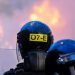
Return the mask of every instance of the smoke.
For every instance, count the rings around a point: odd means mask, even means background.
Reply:
[[[13,15],[16,10],[17,10],[21,11],[25,9],[27,13],[28,12],[29,12],[32,6],[36,1],[37,3],[37,0],[30,0],[32,1],[28,0],[0,0],[0,13],[3,13],[9,16]],[[29,9],[29,10],[28,11],[28,9]]]
[[[53,0],[51,1],[53,6],[57,6],[55,7],[58,8],[63,17],[63,18],[65,22],[65,24],[62,24],[61,26],[61,22],[60,24],[61,27],[62,25],[64,26],[62,27],[59,28],[59,27],[56,29],[54,30],[57,32],[54,32],[55,40],[66,39],[66,38],[73,39],[75,40],[74,29],[75,31],[75,3],[74,5],[75,1],[73,0],[56,0],[58,1]],[[56,34],[55,35],[55,33],[56,33]]]
[[[73,35],[74,33],[75,27],[74,23],[75,25],[75,14],[74,14],[75,12],[74,7],[75,9],[74,0],[70,1],[72,0],[65,1],[65,0],[62,1],[60,0],[54,1],[56,0],[0,0],[0,31],[1,29],[0,34],[0,47],[4,47],[1,45],[4,45],[6,41],[10,42],[8,43],[12,45],[12,48],[15,48],[16,44],[16,36],[22,26],[27,22],[34,19],[37,20],[43,21],[44,23],[48,24],[52,31],[55,39],[55,41],[62,39],[67,38],[75,39],[75,36]]]
[[[3,42],[8,40],[11,44],[13,38],[13,45],[14,45],[13,48],[15,48],[15,44],[14,42],[16,42],[16,35],[17,33],[24,24],[29,21],[33,19],[34,17],[34,19],[37,18],[37,20],[43,21],[44,22],[49,25],[49,26],[52,30],[55,37],[55,41],[56,40],[67,38],[70,38],[75,39],[75,36],[73,35],[74,33],[75,27],[74,23],[75,25],[75,13],[74,15],[75,11],[74,9],[75,7],[75,3],[74,5],[75,1],[73,0],[67,0],[69,1],[65,0],[67,1],[63,0],[64,1],[59,0],[55,1],[56,0],[0,0],[0,31],[1,29],[0,33],[1,35],[0,37],[3,37],[0,39],[4,41],[1,42],[0,40],[0,44],[1,44],[5,43]],[[14,40],[13,37],[11,40],[10,37],[13,36],[14,36]],[[6,40],[4,40],[5,38]]]
[[[22,8],[22,6],[20,2],[20,0],[16,1],[18,0],[0,0],[0,13],[6,13],[4,14],[12,15],[14,11],[14,10]]]
[[[12,46],[11,48],[16,48],[16,36],[23,24],[24,25],[28,20],[29,14],[30,14],[32,10],[32,6],[36,3],[37,3],[37,0],[30,0],[32,1],[28,0],[0,0],[0,47],[4,48],[2,47],[6,48],[10,48],[10,43]],[[8,43],[9,46],[5,46],[7,41],[8,41],[9,45]]]
[[[0,23],[0,42],[1,40],[4,36],[4,29],[1,22]]]

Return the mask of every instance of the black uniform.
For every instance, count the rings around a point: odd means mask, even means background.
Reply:
[[[20,65],[19,63],[15,69],[11,69],[8,71],[3,74],[5,75],[45,75],[45,71],[25,71],[26,69],[24,67],[24,63],[20,63]]]

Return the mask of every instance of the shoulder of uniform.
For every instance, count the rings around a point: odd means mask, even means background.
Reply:
[[[5,72],[3,75],[15,75],[15,72],[13,68],[9,69],[11,70]]]
[[[10,70],[5,72],[3,75],[14,75],[19,74],[24,72],[24,67],[23,63],[19,63],[19,65],[18,63],[15,69],[11,68]]]

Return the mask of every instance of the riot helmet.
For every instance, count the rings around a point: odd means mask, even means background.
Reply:
[[[26,62],[27,62],[27,63],[31,69],[32,70],[36,69],[37,71],[39,69],[40,70],[44,68],[43,66],[45,63],[46,53],[48,49],[51,45],[53,42],[53,36],[50,28],[45,24],[39,21],[31,21],[27,23],[21,28],[21,29],[17,35],[17,49],[18,47],[17,52],[18,56],[20,56],[21,55],[23,60]]]
[[[62,40],[58,41],[52,45],[48,51],[49,52],[53,50],[57,50],[63,53],[70,53],[75,52],[75,40],[67,39]]]
[[[68,65],[69,64],[70,65],[71,64],[72,65],[73,63],[72,63],[72,60],[74,60],[74,63],[75,63],[75,40],[72,40],[72,39],[63,39],[63,40],[60,40],[56,42],[50,47],[47,53],[47,57],[46,56],[45,67],[46,67],[46,72],[49,73],[52,71],[53,72],[59,71],[60,73],[62,73],[61,75],[63,75],[63,73],[62,72],[66,73],[66,74],[64,74],[64,75],[68,75],[69,72],[67,74],[67,71],[66,70],[68,70],[69,68],[64,66],[66,64]],[[64,65],[60,67],[60,66],[58,66],[58,63],[59,65],[61,64],[61,65]],[[65,67],[66,70],[64,70],[64,67]],[[63,70],[61,70],[62,68],[63,67]],[[61,71],[63,71],[61,72]],[[71,62],[70,61],[71,61]],[[66,68],[67,68],[67,69]],[[60,71],[61,70],[61,71]],[[65,71],[65,72],[64,72]]]

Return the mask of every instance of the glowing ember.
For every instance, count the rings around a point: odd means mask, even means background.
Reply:
[[[38,18],[39,17],[35,14],[33,14],[30,16],[31,20],[37,20]]]

